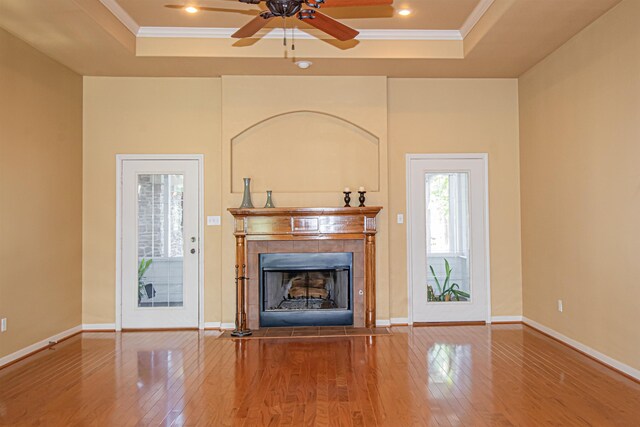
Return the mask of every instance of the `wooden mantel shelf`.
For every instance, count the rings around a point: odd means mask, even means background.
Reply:
[[[235,219],[234,234],[238,236],[244,236],[250,240],[293,240],[308,239],[312,240],[329,239],[363,239],[367,235],[375,234],[377,230],[376,217],[383,207],[328,208],[324,207],[287,207],[283,208],[237,209],[228,209]]]
[[[383,207],[357,207],[341,208],[319,207],[283,207],[285,208],[227,209],[235,217],[234,234],[236,238],[236,265],[241,267],[247,264],[247,240],[336,240],[349,239],[362,240],[364,244],[365,313],[365,327],[375,327],[376,261],[375,235],[377,231],[376,217]],[[243,334],[248,331],[246,321],[246,286],[237,286],[236,330]]]
[[[337,207],[333,208],[321,207],[285,207],[281,208],[255,208],[249,209],[233,208],[227,209],[233,216],[275,216],[290,215],[294,216],[309,215],[316,215],[320,216],[331,215],[347,215],[370,214],[377,215],[382,209],[382,207]]]

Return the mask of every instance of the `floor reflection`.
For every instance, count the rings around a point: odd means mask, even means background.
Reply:
[[[463,371],[465,368],[462,362],[466,360],[470,362],[472,354],[470,345],[466,345],[439,343],[435,343],[428,351],[427,356],[429,371],[429,382],[451,386],[461,381],[466,378]]]
[[[151,351],[137,351],[137,368],[138,376],[137,385],[138,389],[155,385],[160,384],[168,385],[172,375],[178,378],[182,378],[183,372],[183,355],[181,350],[155,350]]]

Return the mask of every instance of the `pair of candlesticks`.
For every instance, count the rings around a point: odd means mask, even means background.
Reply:
[[[349,187],[346,187],[343,192],[344,196],[345,207],[351,207],[350,203],[351,201],[351,193],[352,193]],[[365,197],[366,191],[364,187],[359,187],[358,191],[359,195],[359,203],[360,201],[359,207],[365,207],[365,203],[366,199]]]

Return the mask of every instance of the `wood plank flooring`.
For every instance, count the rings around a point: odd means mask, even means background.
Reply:
[[[250,340],[219,339],[220,332],[166,332],[92,333],[82,334],[0,371],[0,425],[83,426],[394,426],[640,426],[640,385],[531,329],[520,325],[394,328],[391,336]]]

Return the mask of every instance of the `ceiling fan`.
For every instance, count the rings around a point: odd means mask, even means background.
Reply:
[[[261,13],[233,34],[232,38],[247,38],[254,35],[268,24],[273,18],[280,17],[284,19],[295,16],[299,19],[341,41],[353,40],[360,32],[322,13],[317,9],[333,7],[376,6],[391,5],[394,0],[234,0],[242,3],[251,4],[265,3],[267,9]],[[198,9],[204,11],[216,11],[216,8],[199,7]],[[174,5],[166,5],[166,7],[178,9],[184,8],[184,6]]]

